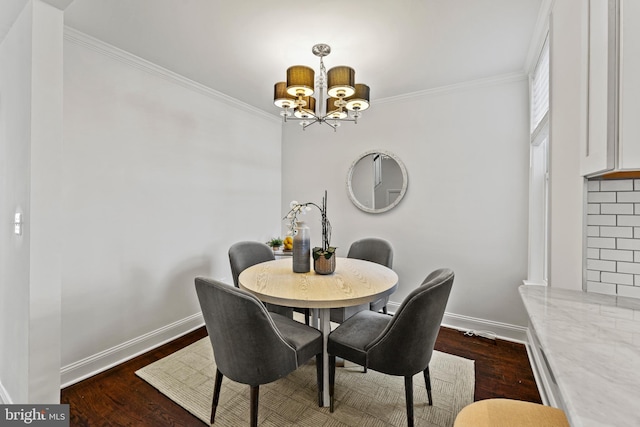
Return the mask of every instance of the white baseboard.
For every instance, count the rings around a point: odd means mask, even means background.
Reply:
[[[68,365],[61,368],[61,387],[63,388],[73,384],[104,371],[175,339],[204,325],[204,321],[200,312],[191,316],[111,348]]]
[[[489,331],[495,333],[496,337],[505,340],[524,344],[528,344],[527,331],[527,327],[520,326],[471,317],[445,312],[442,323],[443,326],[465,331],[471,330],[478,331]],[[400,303],[390,302],[386,305],[390,313],[394,313],[400,307]]]
[[[471,317],[449,313],[445,313],[442,324],[445,326],[460,330],[489,331],[495,333],[496,337],[505,340],[518,343],[527,344],[527,327],[520,326]]]
[[[13,403],[7,391],[4,387],[2,383],[0,381],[0,404],[11,404]]]

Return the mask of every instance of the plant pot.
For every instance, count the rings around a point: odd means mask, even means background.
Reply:
[[[273,251],[275,252],[280,250],[280,246],[272,246]]]
[[[321,255],[318,259],[314,259],[314,270],[317,274],[326,275],[334,273],[336,266],[336,257],[333,253],[329,259],[328,259]]]

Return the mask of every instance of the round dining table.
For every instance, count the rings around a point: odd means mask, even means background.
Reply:
[[[289,257],[256,264],[244,270],[239,276],[239,287],[252,293],[262,301],[283,306],[304,308],[308,308],[318,312],[318,316],[312,314],[313,326],[318,326],[315,319],[319,319],[319,329],[322,333],[324,342],[323,359],[324,374],[323,383],[323,398],[324,406],[329,406],[327,336],[331,332],[330,317],[330,309],[358,305],[371,302],[394,292],[397,288],[398,276],[394,271],[380,264],[352,258],[336,258],[336,271],[328,275],[321,275],[312,271],[305,273],[293,273],[292,259]]]

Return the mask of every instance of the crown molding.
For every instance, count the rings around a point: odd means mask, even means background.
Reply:
[[[513,73],[505,74],[482,79],[473,80],[455,84],[438,87],[409,93],[375,100],[375,104],[382,104],[402,101],[422,97],[427,97],[450,93],[460,92],[480,88],[521,81],[529,79],[525,72],[515,72]]]
[[[276,122],[281,122],[281,118],[273,115],[206,86],[151,62],[137,56],[70,27],[64,26],[64,39],[70,42],[87,48],[124,64],[138,69],[171,82],[215,100],[226,104],[262,118]]]

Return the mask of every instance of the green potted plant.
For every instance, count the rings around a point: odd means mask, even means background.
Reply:
[[[322,207],[312,202],[300,203],[296,201],[292,201],[290,205],[291,209],[284,219],[289,220],[289,234],[293,234],[294,232],[298,214],[303,214],[311,210],[311,206],[318,208],[321,214],[322,238],[322,246],[316,246],[311,251],[314,262],[314,270],[319,274],[330,274],[335,271],[336,247],[330,246],[331,234],[331,225],[327,215],[327,193],[325,189],[325,194],[322,200]]]
[[[282,245],[283,245],[283,241],[282,239],[278,237],[275,237],[265,243],[269,246],[275,251],[279,250]]]

